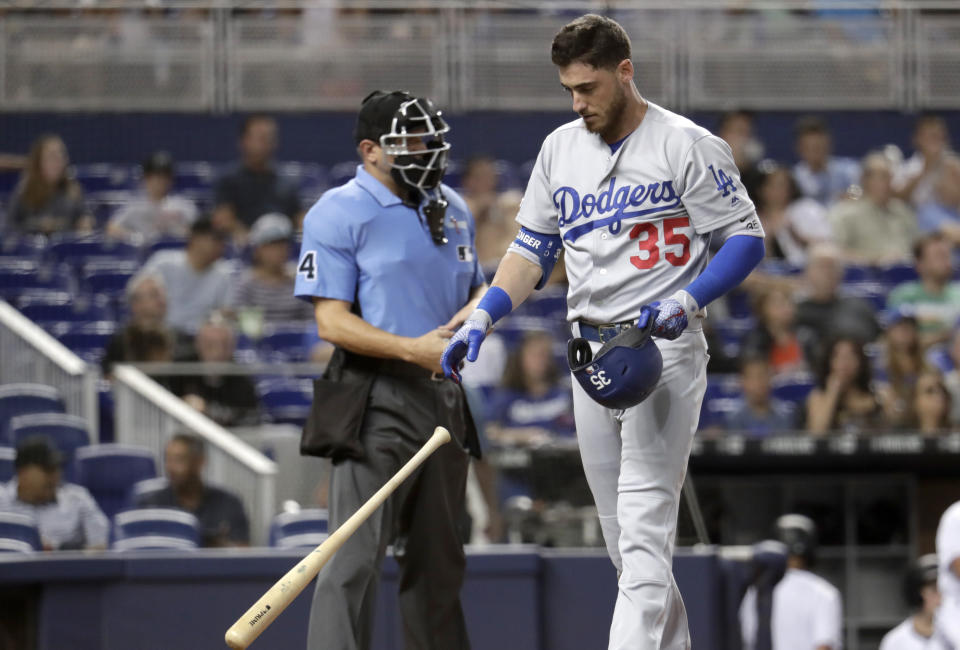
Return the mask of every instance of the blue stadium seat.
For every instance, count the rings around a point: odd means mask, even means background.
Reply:
[[[77,449],[75,461],[76,482],[88,489],[97,501],[104,513],[111,519],[128,501],[130,492],[134,485],[140,481],[156,476],[156,466],[153,454],[150,450],[144,448],[114,444],[100,444]]]
[[[87,194],[105,191],[133,189],[136,183],[136,176],[131,165],[112,163],[94,163],[74,166],[74,177],[83,187]]]
[[[328,179],[326,171],[320,164],[289,161],[278,163],[277,168],[278,175],[297,184],[300,194],[311,194],[316,193],[316,199],[328,186]]]
[[[284,513],[277,515],[272,522],[270,532],[270,545],[274,547],[288,548],[307,547],[317,546],[325,540],[328,534],[328,525],[329,515],[327,509],[306,509],[298,512]]]
[[[99,260],[85,263],[82,268],[83,283],[88,291],[94,294],[103,294],[113,297],[118,297],[123,294],[129,281],[138,271],[140,267],[138,262],[130,260],[118,260],[104,261]]]
[[[270,422],[279,423],[302,424],[308,415],[312,401],[312,382],[308,379],[286,378],[282,379],[271,379],[259,382],[257,389],[264,410]]]
[[[142,258],[144,261],[148,259],[155,253],[160,250],[177,250],[186,248],[187,238],[177,237],[163,237],[147,244],[144,248]]]
[[[156,535],[140,536],[128,538],[114,542],[111,548],[116,551],[139,551],[162,550],[173,550],[180,551],[197,549],[197,544],[188,540],[177,537],[171,537]]]
[[[40,235],[24,235],[7,233],[0,240],[0,260],[9,261],[21,261],[26,260],[39,261],[45,252],[47,245],[47,239]]]
[[[9,481],[15,473],[14,464],[16,453],[14,448],[5,446],[0,446],[0,483]]]
[[[919,276],[913,265],[900,264],[902,265],[893,265],[880,269],[881,278],[883,282],[891,286],[903,283],[917,280]]]
[[[42,550],[42,546],[38,529],[35,521],[33,517],[22,513],[6,512],[0,511],[0,538],[17,540],[30,545],[33,550]]]
[[[216,167],[211,163],[203,161],[176,162],[175,171],[175,180],[174,185],[178,193],[187,190],[211,190],[215,184],[218,174]]]
[[[99,364],[109,340],[115,333],[118,325],[112,321],[92,321],[94,322],[71,323],[64,329],[57,330],[57,336],[62,343],[81,358],[91,363]]]
[[[88,235],[60,234],[51,238],[49,253],[53,260],[78,268],[93,258],[135,261],[140,253],[138,247],[126,242],[100,235]]]
[[[158,477],[145,479],[138,482],[132,486],[128,503],[130,508],[136,508],[141,499],[147,495],[160,491],[168,487],[169,483],[166,477],[160,476]]]
[[[519,165],[517,169],[518,179],[522,187],[526,187],[533,170],[536,164],[536,159],[531,159]]]
[[[844,274],[842,280],[844,284],[864,282],[871,282],[876,278],[873,267],[850,264],[844,268]]]
[[[515,310],[515,314],[532,316],[552,319],[565,320],[567,309],[567,287],[559,285],[550,285],[539,291],[535,292]]]
[[[815,380],[809,373],[799,373],[775,377],[773,380],[772,393],[773,397],[785,401],[792,402],[798,404],[803,404],[815,385]]]
[[[154,536],[161,536],[167,538],[177,538],[190,542],[195,546],[199,544],[200,538],[198,520],[194,515],[179,509],[167,508],[145,508],[125,511],[117,514],[114,518],[114,537],[115,543],[121,540],[139,537]]]
[[[55,388],[41,384],[20,383],[0,386],[0,442],[10,442],[9,431],[9,423],[14,417],[36,413],[65,413],[64,403],[60,394]]]
[[[299,362],[306,361],[309,354],[309,346],[306,341],[308,334],[316,328],[312,322],[294,322],[289,324],[265,326],[263,335],[257,343],[257,350],[261,358],[269,362]]]
[[[61,291],[48,291],[42,290],[25,294],[18,299],[17,304],[21,313],[35,322],[42,325],[53,323],[74,322],[85,322],[101,320],[113,320],[113,314],[108,300],[96,297],[76,296],[69,292]]]
[[[889,291],[886,285],[876,282],[861,282],[859,283],[849,283],[844,286],[845,292],[849,296],[861,298],[871,303],[875,310],[880,311],[884,309]]]
[[[47,436],[61,452],[64,458],[63,475],[65,480],[72,481],[73,477],[73,462],[76,449],[90,444],[87,422],[79,416],[56,413],[38,413],[18,416],[11,419],[9,425],[10,436],[15,448],[25,439],[37,435]]]
[[[35,551],[32,545],[26,542],[20,540],[4,538],[0,537],[0,553],[8,552],[31,553]]]
[[[27,260],[0,260],[0,298],[12,301],[23,295],[40,290],[71,291],[70,272],[60,267],[52,267],[46,264],[41,265],[36,262]]]
[[[337,163],[330,168],[329,177],[329,182],[331,187],[337,187],[344,184],[356,176],[356,170],[359,163],[356,161],[345,161]]]

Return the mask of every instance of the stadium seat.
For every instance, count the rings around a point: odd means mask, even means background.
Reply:
[[[62,343],[80,357],[90,363],[98,364],[104,353],[106,345],[117,329],[116,323],[112,321],[96,321],[92,322],[70,324],[65,331],[58,331],[57,336]]]
[[[139,271],[139,263],[131,260],[120,260],[102,261],[99,260],[85,263],[82,268],[81,274],[85,288],[92,294],[102,294],[112,297],[118,297],[123,294],[129,281]]]
[[[147,495],[155,493],[166,488],[169,484],[166,477],[160,476],[161,477],[150,478],[139,481],[132,486],[129,497],[128,504],[129,508],[136,508],[141,498]]]
[[[144,246],[142,258],[144,261],[148,259],[155,253],[160,250],[177,250],[186,248],[187,238],[177,237],[164,237],[155,240]]]
[[[14,464],[16,453],[13,447],[0,446],[0,483],[9,481],[15,473]]]
[[[539,291],[535,292],[515,310],[515,314],[525,315],[565,321],[567,309],[567,286],[551,285]]]
[[[11,419],[9,425],[10,436],[15,448],[25,439],[37,435],[47,436],[64,456],[63,476],[66,481],[73,481],[73,460],[77,449],[89,445],[90,441],[87,424],[85,420],[79,416],[56,413],[38,413],[18,416]]]
[[[39,261],[46,249],[47,243],[45,236],[36,235],[4,234],[0,240],[0,260],[11,261],[21,261],[26,260]]]
[[[70,265],[77,269],[93,258],[119,260],[137,260],[140,250],[132,244],[100,235],[86,235],[62,234],[52,237],[49,253],[54,261]]]
[[[16,540],[28,544],[34,550],[42,550],[42,546],[39,533],[36,522],[32,516],[21,513],[9,512],[0,511],[0,538]]]
[[[23,541],[14,539],[0,538],[0,553],[8,552],[31,553],[35,551],[32,545]]]
[[[772,396],[783,401],[792,402],[796,404],[803,404],[815,385],[814,378],[810,375],[806,373],[800,373],[798,374],[775,377],[772,383]]]
[[[97,501],[104,513],[111,518],[128,502],[130,492],[134,485],[140,481],[156,476],[156,465],[152,452],[145,448],[113,444],[100,444],[77,449],[75,461],[76,482],[88,489]]]
[[[20,297],[17,302],[18,307],[22,314],[35,322],[45,326],[52,323],[75,322],[83,322],[103,320],[113,320],[113,313],[107,299],[98,297],[76,296],[66,291],[35,291]]]
[[[218,176],[216,168],[211,163],[203,161],[188,161],[175,163],[175,180],[174,184],[177,192],[182,192],[186,190],[212,190]]]
[[[844,269],[843,282],[844,284],[864,282],[869,282],[874,280],[874,269],[868,266],[864,266],[849,264]]]
[[[308,379],[271,379],[259,383],[258,390],[263,408],[269,420],[275,423],[281,423],[302,424],[308,415],[312,401],[312,382]]]
[[[358,161],[345,161],[335,164],[330,168],[329,177],[330,187],[339,187],[355,177]]]
[[[268,362],[301,362],[307,360],[309,353],[309,346],[306,341],[308,335],[316,326],[310,322],[294,323],[289,324],[268,326],[264,328],[263,334],[257,344],[257,350],[261,358]]]
[[[908,265],[903,264],[899,265],[893,265],[880,269],[881,278],[884,283],[892,287],[905,282],[916,281],[918,277],[917,271],[913,265]]]
[[[135,175],[132,166],[128,165],[112,163],[94,163],[74,166],[74,177],[83,187],[87,194],[113,190],[126,190],[135,188]]]
[[[861,282],[857,283],[847,283],[844,288],[846,295],[861,298],[871,303],[875,310],[880,311],[884,309],[889,291],[886,285],[876,282]]]
[[[161,536],[167,538],[177,538],[191,542],[195,546],[199,544],[199,524],[197,518],[192,514],[175,508],[142,508],[118,513],[114,518],[114,538],[115,542],[126,539],[151,536]]]
[[[9,442],[9,421],[18,416],[36,413],[65,413],[64,404],[59,392],[53,387],[41,384],[20,383],[0,386],[0,442]]]
[[[116,551],[136,551],[159,550],[192,550],[197,548],[197,543],[178,537],[169,537],[156,535],[132,537],[113,542],[112,549]]]
[[[71,291],[70,273],[64,269],[47,264],[40,265],[36,262],[27,260],[0,260],[0,297],[11,302],[23,295],[39,290]]]
[[[275,547],[290,548],[319,545],[327,536],[329,515],[327,509],[307,509],[296,512],[283,513],[276,516],[271,524],[270,535],[270,545]]]

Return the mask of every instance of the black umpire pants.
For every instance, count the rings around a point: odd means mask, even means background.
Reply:
[[[381,568],[387,546],[402,539],[402,553],[395,554],[399,567],[399,601],[406,650],[466,650],[470,648],[460,597],[466,562],[459,526],[464,511],[468,456],[464,446],[467,414],[462,389],[451,382],[378,375],[372,385],[360,437],[366,457],[363,461],[346,460],[333,466],[329,496],[330,530],[340,526],[421,448],[438,424],[447,427],[454,439],[434,452],[342,546],[318,575],[309,622],[308,650],[369,650]]]

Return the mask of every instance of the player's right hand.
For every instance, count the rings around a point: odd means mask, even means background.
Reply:
[[[462,378],[459,372],[465,359],[473,363],[478,357],[480,347],[492,324],[492,320],[489,314],[483,310],[475,310],[453,336],[443,353],[441,359],[441,364],[444,374],[459,384]]]

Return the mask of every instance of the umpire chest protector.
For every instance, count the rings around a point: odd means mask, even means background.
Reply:
[[[606,342],[594,356],[588,339],[576,338],[568,341],[568,362],[574,376],[590,397],[603,406],[613,409],[626,409],[638,404],[648,397],[659,381],[662,372],[663,362],[661,354],[651,337],[651,332],[655,323],[655,318],[650,318],[645,328],[631,328]]]

